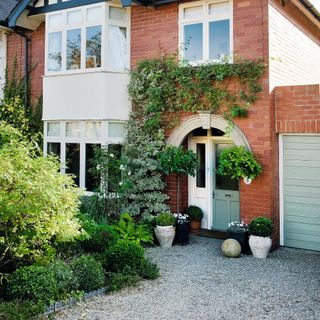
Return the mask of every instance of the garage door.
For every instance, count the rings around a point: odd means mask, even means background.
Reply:
[[[284,238],[284,245],[292,247],[315,250],[320,251],[320,136],[304,136],[283,136],[283,190]]]

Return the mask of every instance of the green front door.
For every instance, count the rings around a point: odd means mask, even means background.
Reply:
[[[213,208],[212,229],[217,230],[225,230],[228,228],[228,224],[232,221],[240,221],[240,212],[239,189],[239,184],[238,180],[228,178],[228,177],[216,175],[215,171],[214,169],[213,178],[213,184],[212,182],[213,189],[212,194],[213,202],[212,200]],[[232,146],[232,144],[223,143],[219,143],[213,142],[213,158],[212,156],[213,163],[213,167],[216,168],[217,164],[217,159],[219,154],[223,149],[228,148]]]

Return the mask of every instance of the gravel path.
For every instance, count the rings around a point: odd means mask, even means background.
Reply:
[[[285,248],[281,248],[271,253],[266,261],[243,255],[240,259],[228,259],[221,256],[220,251],[221,240],[196,237],[191,239],[191,244],[184,247],[178,246],[165,250],[158,247],[147,250],[147,255],[160,266],[161,276],[156,281],[142,281],[138,287],[126,289],[120,292],[96,298],[88,302],[80,304],[57,315],[55,319],[118,320],[128,319],[133,320],[174,320],[201,319],[214,320],[253,319],[257,320],[268,319],[284,320],[320,319],[320,253]]]

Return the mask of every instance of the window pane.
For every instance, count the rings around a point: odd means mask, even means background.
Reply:
[[[80,24],[81,22],[81,11],[79,10],[74,11],[68,12],[67,17],[67,24],[69,25]]]
[[[200,143],[196,145],[196,152],[198,160],[198,163],[196,175],[196,187],[201,188],[205,188],[206,186],[206,166],[205,153],[205,149],[206,145],[202,143]]]
[[[102,7],[100,6],[96,7],[90,8],[87,9],[87,21],[93,21],[102,19]]]
[[[62,53],[61,55],[62,49],[62,32],[56,32],[52,33],[48,33],[48,57],[47,61],[48,67],[48,71],[59,71],[61,70],[62,60]]]
[[[49,20],[48,25],[50,27],[54,27],[61,26],[63,23],[63,18],[62,14],[57,14],[49,16]]]
[[[209,23],[209,59],[220,59],[226,56],[230,56],[230,23],[229,19],[227,20],[215,21]]]
[[[237,179],[230,179],[232,178],[226,176],[222,176],[216,175],[216,189],[225,190],[239,190],[239,183]],[[233,145],[227,144],[216,144],[216,165],[218,162],[218,158],[222,150],[226,148],[229,148]]]
[[[47,136],[60,136],[60,122],[50,122],[48,123],[47,124]]]
[[[66,136],[69,137],[80,137],[81,133],[80,123],[78,122],[67,122],[66,125]]]
[[[90,27],[86,28],[86,68],[94,68],[101,67],[101,26],[92,26],[94,27]]]
[[[214,3],[209,5],[209,15],[226,15],[230,13],[230,6],[229,1],[225,1],[227,2]]]
[[[113,7],[109,7],[109,18],[113,20],[115,20],[126,21],[127,17],[127,10],[123,8]]]
[[[194,7],[186,8],[184,10],[184,15],[183,13],[184,19],[185,19],[201,17],[203,16],[203,6],[198,6]]]
[[[108,61],[110,67],[122,69],[125,69],[127,66],[127,32],[126,28],[117,26],[111,26],[110,24],[109,29],[109,41],[108,45],[109,53],[109,57]]]
[[[54,155],[60,158],[60,154],[61,150],[60,143],[57,143],[53,142],[55,143],[49,142],[51,143],[47,143],[47,154],[50,155]]]
[[[75,175],[74,179],[75,183],[79,186],[80,163],[80,144],[68,143],[66,145],[66,173]]]
[[[189,61],[193,61],[202,60],[203,58],[203,30],[202,23],[197,23],[199,24],[185,25],[184,28],[184,58]]]
[[[101,123],[99,122],[86,122],[85,129],[85,136],[89,138],[99,138],[101,135]]]
[[[93,163],[95,156],[95,152],[94,152],[96,148],[100,148],[100,144],[86,144],[86,161],[85,182],[85,188],[89,191],[94,191],[98,189],[100,184],[100,180],[99,177],[95,171],[94,162]]]
[[[67,69],[79,69],[81,65],[81,29],[74,29],[72,30],[68,30],[67,33]]]
[[[125,136],[126,132],[126,128],[124,123],[110,122],[109,121],[108,130],[108,137],[115,138],[122,138]]]
[[[121,180],[121,170],[115,167],[114,169],[109,172],[108,190],[109,192],[113,192],[117,190],[119,185],[119,183]],[[118,144],[112,144],[108,145],[108,150],[110,155],[112,154],[114,155],[114,159],[119,159],[121,158],[122,150],[122,145]]]

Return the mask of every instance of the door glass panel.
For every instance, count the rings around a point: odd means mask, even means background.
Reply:
[[[79,186],[79,182],[80,164],[80,144],[71,143],[67,143],[66,146],[66,173],[71,174],[72,174],[76,177],[74,177],[75,184]]]
[[[237,179],[232,179],[226,176],[222,176],[216,175],[216,189],[225,190],[231,190],[238,191],[239,189],[239,183]],[[229,148],[233,145],[229,144],[216,144],[216,164],[218,163],[218,159],[219,155],[223,149],[228,148]]]
[[[95,148],[99,148],[101,146],[98,144],[86,144],[86,161],[85,182],[85,186],[88,192],[89,191],[96,191],[98,188],[100,184],[100,179],[99,177],[96,173],[94,169]]]
[[[206,171],[205,152],[206,151],[205,149],[206,145],[203,143],[200,143],[196,144],[196,152],[198,160],[198,163],[196,175],[196,187],[199,188],[205,188],[206,186]]]
[[[56,156],[60,158],[60,143],[52,142],[51,142],[47,144],[47,153],[48,155],[52,155]]]

